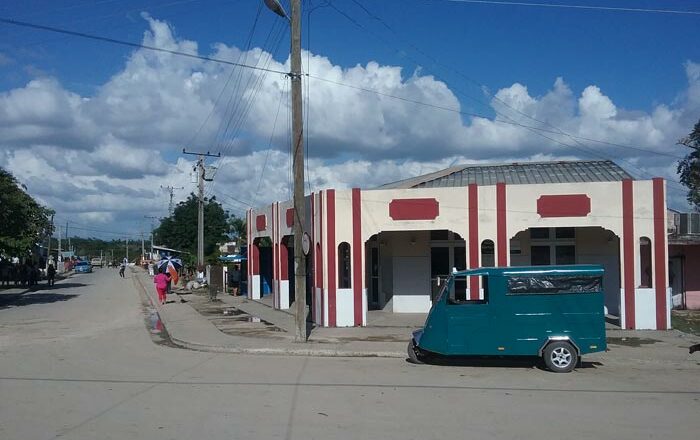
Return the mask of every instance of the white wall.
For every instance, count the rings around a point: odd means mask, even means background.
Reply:
[[[620,289],[621,287],[620,278],[619,240],[611,231],[607,231],[602,228],[593,227],[589,228],[576,228],[576,262],[580,264],[599,264],[603,265],[605,272],[603,283],[605,294],[605,305],[608,309],[608,313],[619,316],[620,307]]]
[[[393,276],[394,280],[393,311],[400,313],[421,313],[428,312],[431,306],[430,297],[430,256],[401,256],[393,258]]]

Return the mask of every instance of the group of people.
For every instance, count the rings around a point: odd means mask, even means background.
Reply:
[[[14,257],[10,259],[4,258],[0,258],[0,286],[30,286],[37,285],[42,276],[41,265],[27,257],[22,263],[18,257]],[[48,275],[48,266],[47,268],[47,277]]]

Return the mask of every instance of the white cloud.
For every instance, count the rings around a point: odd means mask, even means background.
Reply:
[[[247,69],[139,49],[131,54],[121,71],[117,72],[91,96],[81,96],[66,89],[56,78],[40,77],[22,87],[0,92],[0,165],[12,171],[44,202],[64,215],[107,225],[139,228],[144,214],[165,215],[168,200],[160,185],[184,186],[188,189],[176,192],[176,200],[185,198],[194,188],[188,177],[193,164],[189,157],[175,159],[183,147],[224,152],[212,191],[229,207],[240,212],[246,206],[225,196],[258,205],[289,198],[288,79],[280,74]],[[446,83],[418,70],[407,76],[399,66],[384,66],[374,61],[344,69],[325,56],[304,53],[310,75],[304,82],[309,102],[305,109],[309,141],[308,178],[312,189],[359,186],[368,187],[440,169],[455,163],[519,160],[612,157],[633,173],[675,177],[675,159],[568,137],[560,129],[572,135],[680,155],[686,152],[674,147],[676,140],[689,132],[700,113],[700,64],[685,62],[688,85],[674,101],[645,111],[621,108],[595,84],[574,92],[563,78],[556,78],[550,90],[541,96],[531,95],[526,85],[518,83],[500,89],[489,99],[496,118],[460,115],[461,101]],[[144,14],[149,27],[142,38],[145,44],[199,55],[198,43],[177,37],[170,25]],[[246,52],[219,43],[206,55],[288,72],[289,60],[274,60],[268,52],[256,48]]]

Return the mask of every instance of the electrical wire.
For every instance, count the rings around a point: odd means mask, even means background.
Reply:
[[[590,5],[558,4],[560,3],[538,3],[530,2],[508,1],[478,0],[439,0],[445,2],[459,3],[482,4],[508,6],[541,7],[546,8],[559,8],[585,10],[594,10],[620,12],[654,13],[665,14],[690,15],[700,15],[699,11],[677,10],[663,9],[641,8],[617,7]],[[434,0],[429,1],[436,2]]]
[[[8,19],[0,18],[0,23],[13,24],[52,32],[65,33],[69,35],[129,46],[144,49],[168,53],[176,55],[198,59],[272,73],[287,75],[287,72],[214,58],[154,47],[105,37],[66,30]],[[395,99],[401,100],[415,104],[459,113],[463,115],[482,118],[491,120],[488,115],[458,110],[393,95],[332,80],[306,74],[310,77],[337,85],[358,89]],[[571,137],[593,142],[660,155],[682,160],[682,157],[666,153],[595,139],[569,134],[565,135]],[[509,124],[555,134],[564,134],[564,133],[526,125],[514,121],[492,120],[495,122]],[[503,101],[494,96],[492,96],[502,104],[518,112]],[[533,118],[524,113],[520,112],[524,117]],[[547,122],[532,119],[541,123]],[[358,21],[350,18],[354,23]]]
[[[270,152],[272,148],[272,143],[274,136],[277,124],[277,122],[283,98],[286,91],[286,82],[284,86],[281,91],[277,109],[274,120],[273,125],[270,136],[267,150],[264,163],[259,177],[255,195],[255,200],[258,201],[259,199],[259,194],[261,185],[265,171],[269,158]]]
[[[547,121],[542,121],[514,108],[494,95],[493,98],[501,103],[508,108],[532,120],[541,124],[547,125],[555,129],[554,134],[566,136],[576,143],[578,147],[559,141],[534,130],[543,130],[538,127],[534,127],[518,123],[508,116],[503,114],[497,110],[493,109],[497,115],[507,119],[507,121],[503,121],[496,118],[493,122],[504,122],[511,123],[526,129],[542,137],[565,147],[572,148],[585,153],[593,157],[610,159],[580,142],[576,137],[565,132]],[[357,0],[351,0],[372,18],[378,21],[397,36],[399,35],[380,17],[372,13]],[[342,16],[361,29],[366,29],[359,22],[343,11],[339,9],[332,3],[329,5]],[[619,160],[640,171],[642,176],[648,173],[634,164],[620,157]],[[415,50],[425,55],[434,62],[438,62],[434,58],[422,52],[413,45],[409,45]],[[631,147],[637,150],[641,150],[654,153],[657,153],[652,150],[647,150]],[[478,84],[484,88],[484,85],[472,79],[466,78]],[[678,189],[674,181],[671,189]],[[447,108],[440,106],[436,106],[442,109],[446,110]],[[461,72],[455,71],[459,74],[465,77]],[[419,103],[412,100],[408,100],[410,102]],[[406,100],[405,98],[398,97],[396,98]],[[480,100],[469,97],[479,102]]]
[[[166,53],[196,59],[230,65],[249,69],[269,72],[283,74],[287,72],[277,70],[258,67],[216,58],[198,55],[141,44],[81,32],[72,31],[55,27],[41,25],[5,18],[0,18],[0,23],[8,24],[18,26],[25,27],[84,38],[120,45]]]

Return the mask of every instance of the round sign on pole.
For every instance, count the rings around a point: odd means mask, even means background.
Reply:
[[[311,247],[311,239],[308,233],[305,232],[302,237],[302,250],[304,254],[304,255],[308,255]]]

